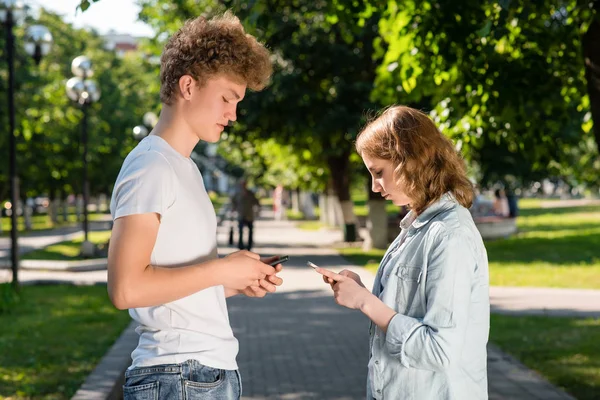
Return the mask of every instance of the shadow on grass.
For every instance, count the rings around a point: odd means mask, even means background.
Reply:
[[[515,237],[509,239],[489,241],[485,243],[487,250],[489,260],[497,262],[515,262],[519,263],[546,262],[556,265],[577,263],[586,264],[590,264],[597,263],[600,258],[600,233],[574,236],[549,238],[537,238]]]
[[[25,260],[29,259],[50,260],[56,261],[57,260],[65,260],[67,261],[72,260],[76,260],[80,259],[79,254],[81,246],[81,242],[65,242],[55,245],[56,250],[52,250],[48,248],[34,250],[23,255],[21,258]],[[65,255],[65,249],[70,254],[74,254],[73,256]]]
[[[539,208],[523,209],[519,210],[519,216],[537,216],[546,214],[559,215],[564,215],[568,218],[568,214],[585,213],[591,213],[600,211],[600,206],[594,205],[596,206],[589,206],[567,207],[545,208]]]
[[[565,224],[561,225],[548,223],[538,224],[532,224],[524,226],[518,226],[519,233],[538,232],[547,232],[564,231],[575,230],[579,231],[598,230],[600,231],[600,222],[595,222],[579,223],[575,222],[571,224]]]

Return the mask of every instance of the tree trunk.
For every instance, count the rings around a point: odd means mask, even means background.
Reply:
[[[349,242],[353,242],[357,240],[356,218],[354,213],[353,204],[350,195],[349,151],[345,150],[339,155],[330,155],[327,160],[331,175],[333,188],[341,206],[343,216],[344,230],[344,241]]]
[[[326,200],[326,214],[325,216],[326,220],[326,224],[329,226],[340,227],[343,223],[343,216],[342,211],[340,207],[340,203],[334,190],[332,181],[330,180],[326,188],[325,198]]]
[[[292,211],[297,215],[300,211],[299,193],[299,189],[294,189],[292,190],[291,191],[291,195]]]
[[[322,224],[327,225],[328,221],[328,215],[327,217],[328,210],[327,197],[326,193],[321,193],[319,196],[319,208],[320,212],[319,219]]]
[[[368,234],[363,245],[363,250],[369,250],[373,248],[382,249],[386,249],[388,245],[388,219],[386,209],[386,200],[382,198],[379,193],[374,193],[371,189],[369,180],[366,188],[368,195],[368,214],[366,226]]]
[[[303,191],[300,195],[301,210],[304,215],[304,219],[312,220],[315,218],[314,205],[312,198],[312,193],[310,192]]]
[[[587,82],[587,88],[590,101],[590,105],[592,117],[594,124],[594,135],[598,150],[600,151],[600,22],[595,18],[590,25],[587,31],[582,37],[582,41],[585,69],[585,75]]]

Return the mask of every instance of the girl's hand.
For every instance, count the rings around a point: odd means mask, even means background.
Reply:
[[[338,304],[351,309],[361,309],[366,301],[372,294],[363,285],[358,275],[350,271],[345,270],[338,274],[328,270],[319,267],[314,270],[323,275],[325,282],[330,284],[334,292],[334,298]]]
[[[365,286],[362,282],[360,276],[352,271],[348,270],[345,269],[339,273],[339,275],[348,277],[352,279],[357,282],[360,286],[365,287]],[[323,280],[325,283],[329,283],[333,290],[334,283],[336,282],[332,279],[327,277],[328,276],[323,275]]]

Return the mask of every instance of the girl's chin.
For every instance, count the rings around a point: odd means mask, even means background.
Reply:
[[[408,206],[409,204],[409,202],[405,200],[404,201],[402,200],[390,199],[395,206],[399,207]]]

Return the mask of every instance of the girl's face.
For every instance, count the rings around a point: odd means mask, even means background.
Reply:
[[[372,180],[372,192],[379,193],[387,200],[391,200],[394,205],[399,206],[409,205],[412,201],[407,195],[403,184],[395,182],[394,173],[395,168],[392,161],[375,158],[372,158],[364,154],[362,158],[365,165],[371,174]]]

